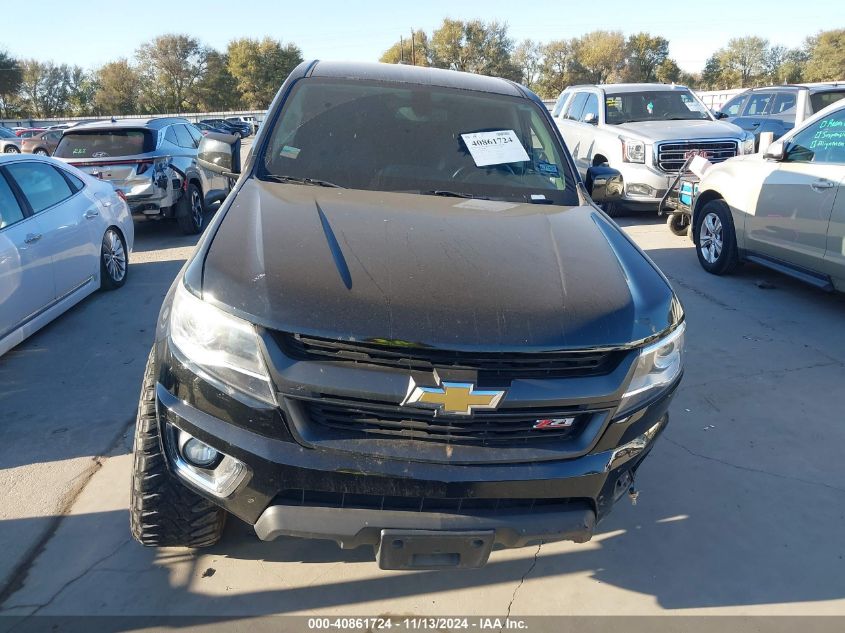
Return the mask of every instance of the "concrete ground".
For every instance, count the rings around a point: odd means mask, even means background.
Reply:
[[[230,520],[221,544],[206,550],[146,549],[129,539],[127,511],[132,430],[143,367],[161,299],[195,243],[169,224],[140,224],[128,284],[115,293],[95,294],[0,360],[0,615],[54,614],[222,615],[237,619],[264,614],[580,614],[845,614],[845,461],[842,457],[845,440],[845,296],[828,295],[750,264],[728,279],[709,276],[699,267],[691,245],[650,216],[621,220],[624,227],[666,273],[684,302],[688,320],[688,371],[673,404],[671,424],[640,472],[640,501],[635,508],[623,500],[588,545],[564,543],[494,553],[486,569],[462,572],[386,572],[378,569],[369,550],[341,551],[334,543],[288,539],[262,544],[247,525]]]

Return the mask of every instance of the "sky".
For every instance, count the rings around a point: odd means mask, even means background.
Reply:
[[[90,70],[119,57],[131,58],[140,44],[163,33],[187,33],[222,51],[232,38],[268,36],[299,45],[306,59],[377,61],[382,52],[415,27],[430,33],[445,17],[505,21],[514,40],[529,38],[541,42],[578,36],[595,29],[620,30],[627,34],[643,31],[664,36],[670,41],[670,54],[684,71],[700,71],[708,57],[735,36],[757,35],[789,47],[799,46],[806,37],[821,30],[845,27],[845,14],[841,0],[726,0],[678,1],[606,0],[599,2],[491,0],[392,0],[317,0],[313,2],[258,0],[239,2],[212,0],[143,0],[139,3],[45,0],[30,5],[13,0],[0,2],[4,26],[0,33],[0,48],[17,57],[76,64]]]

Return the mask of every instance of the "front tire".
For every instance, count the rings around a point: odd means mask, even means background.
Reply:
[[[210,546],[218,542],[221,537],[226,518],[225,511],[187,488],[174,478],[167,469],[156,412],[154,359],[152,352],[148,359],[143,380],[134,438],[134,454],[130,506],[130,527],[133,538],[144,546],[153,547],[178,546],[196,548]]]
[[[693,230],[694,243],[700,264],[706,271],[716,275],[723,275],[728,274],[736,268],[739,262],[735,231],[730,210],[724,200],[712,200],[706,203],[698,215]]]
[[[204,225],[204,215],[205,211],[203,201],[202,193],[199,188],[194,183],[189,183],[186,191],[179,201],[176,206],[176,218],[180,228],[184,234],[188,235],[201,233]]]
[[[49,156],[49,152],[45,149],[43,148],[39,148],[32,152],[36,155],[43,156]]]
[[[20,153],[20,151],[16,146],[10,145],[5,148],[4,153],[9,154],[15,154]]]
[[[101,245],[100,268],[100,289],[111,290],[121,287],[125,284],[128,273],[128,253],[124,239],[120,232],[114,227],[110,227],[105,233]]]

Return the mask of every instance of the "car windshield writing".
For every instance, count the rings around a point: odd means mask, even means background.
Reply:
[[[688,90],[664,90],[654,91],[629,92],[616,94],[608,94],[605,99],[606,121],[609,124],[659,120],[705,120],[710,118],[705,108]]]
[[[118,156],[129,156],[149,152],[155,150],[155,139],[151,132],[144,130],[97,130],[93,131],[66,132],[59,143],[54,155],[63,158],[104,158]]]
[[[259,178],[287,177],[323,181],[347,188],[486,198],[519,202],[534,202],[571,205],[577,203],[574,180],[546,117],[535,102],[518,97],[446,88],[339,79],[310,79],[295,86],[274,128],[259,170]]]

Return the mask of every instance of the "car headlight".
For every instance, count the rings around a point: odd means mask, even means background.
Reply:
[[[624,162],[639,163],[645,163],[645,143],[638,140],[620,137],[622,144],[622,153]]]
[[[680,375],[683,368],[685,323],[681,322],[679,326],[668,335],[645,347],[641,350],[637,361],[633,377],[623,397],[618,410],[620,414],[629,413],[656,396],[674,382]]]
[[[742,154],[751,154],[755,153],[755,137],[753,133],[747,132],[743,134],[741,143],[742,147]]]
[[[174,295],[170,312],[169,335],[173,350],[179,359],[194,372],[231,394],[234,389],[270,404],[276,405],[268,372],[260,350],[259,339],[254,326],[250,323],[225,312],[200,299],[188,291],[180,281]]]

